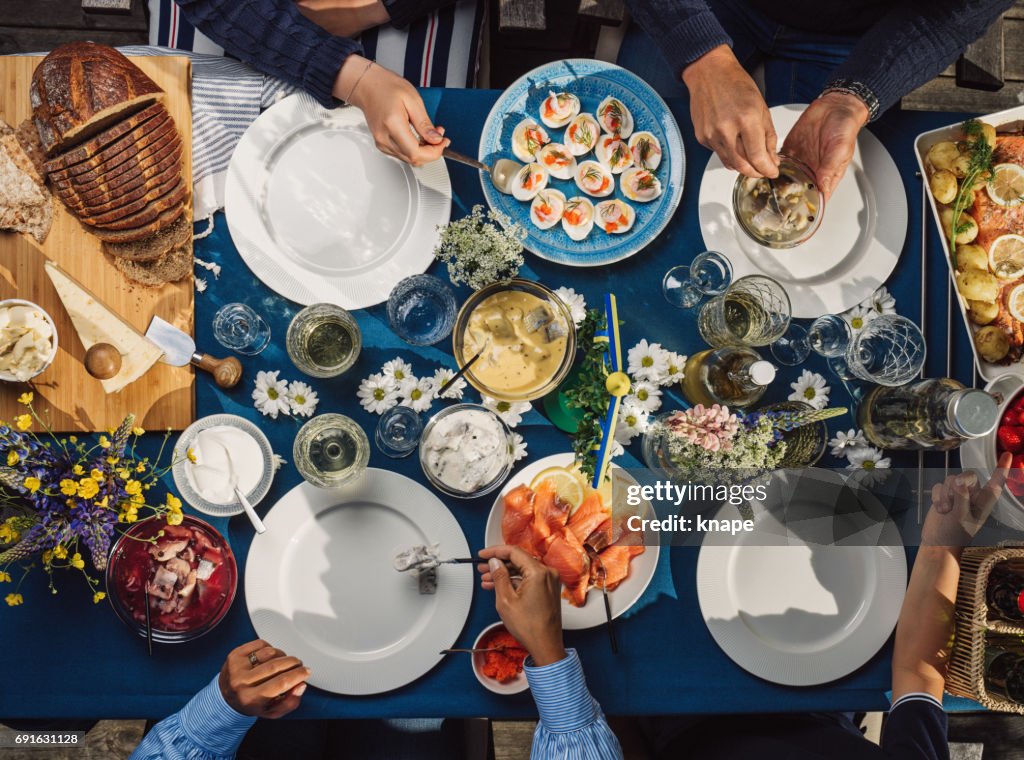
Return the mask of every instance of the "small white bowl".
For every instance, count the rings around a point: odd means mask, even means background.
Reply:
[[[51,341],[52,347],[50,355],[39,371],[24,381],[7,372],[0,371],[0,381],[14,383],[26,382],[37,377],[48,369],[56,356],[58,349],[58,336],[56,326],[50,314],[36,303],[22,299],[0,300],[0,309],[12,306],[27,306],[38,310],[49,324],[52,331]]]
[[[529,689],[529,684],[524,671],[519,672],[514,679],[506,683],[502,683],[497,680],[483,674],[481,670],[484,659],[484,653],[472,653],[471,658],[473,671],[477,679],[485,688],[494,693],[502,695],[508,695],[520,693]],[[482,639],[494,630],[507,630],[503,623],[497,622],[485,628],[476,639],[473,645],[474,649],[478,648]]]

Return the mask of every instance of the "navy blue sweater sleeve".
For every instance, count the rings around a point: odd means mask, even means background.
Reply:
[[[911,694],[900,699],[892,706],[881,739],[881,746],[886,756],[898,760],[949,760],[950,755],[947,737],[947,717],[940,704],[932,697],[922,694]]]
[[[662,55],[676,75],[680,75],[685,67],[714,48],[723,45],[731,45],[732,41],[704,0],[626,0],[633,18],[654,41]]]
[[[835,79],[858,83],[869,90],[878,101],[877,114],[882,113],[910,91],[932,79],[957,58],[966,46],[981,36],[1000,14],[1014,4],[1014,0],[915,0],[897,3],[866,32],[849,57],[835,72]]]
[[[360,44],[351,39],[332,35],[303,16],[293,0],[176,0],[188,21],[232,55],[266,73],[280,78],[307,91],[328,109],[338,104],[331,90],[341,66],[350,54],[363,52]]]

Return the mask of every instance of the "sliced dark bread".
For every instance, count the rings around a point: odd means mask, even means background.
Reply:
[[[137,262],[148,262],[153,261],[163,256],[173,249],[180,247],[191,241],[193,233],[193,229],[187,215],[183,215],[165,228],[156,233],[136,242],[124,243],[104,242],[103,247],[104,251],[111,256]]]
[[[47,174],[73,165],[86,160],[99,153],[104,149],[124,136],[158,116],[163,116],[165,121],[170,116],[161,102],[157,102],[126,118],[81,144],[47,161],[44,168]]]
[[[180,178],[176,185],[168,192],[152,199],[141,209],[131,214],[120,216],[109,221],[84,220],[89,226],[115,230],[128,230],[148,224],[156,219],[164,212],[186,201],[189,194],[189,186]]]
[[[150,193],[155,198],[154,190],[172,180],[181,176],[180,162],[174,162],[162,172],[151,177],[143,178],[132,186],[118,188],[98,195],[91,201],[85,201],[75,191],[62,188],[55,188],[58,195],[70,209],[80,215],[90,217],[109,212],[145,197]]]
[[[186,204],[182,203],[160,213],[154,220],[129,229],[106,229],[98,227],[85,227],[89,232],[105,243],[130,243],[139,241],[158,233],[168,227],[186,214],[187,208]]]
[[[62,190],[72,193],[75,199],[86,205],[92,205],[102,202],[105,197],[111,197],[129,192],[149,180],[160,175],[165,171],[176,166],[180,167],[180,158],[184,149],[180,144],[176,146],[168,146],[166,150],[150,156],[140,162],[136,160],[127,170],[111,178],[101,179],[92,187],[80,188],[72,183],[63,182],[58,187],[55,183],[55,189]]]
[[[34,166],[36,181],[45,185],[46,172],[43,167],[45,163],[45,153],[39,140],[39,136],[30,118],[24,120],[15,131],[16,138]]]
[[[127,279],[147,287],[157,287],[186,278],[193,272],[194,262],[192,243],[190,239],[185,245],[172,249],[169,253],[149,262],[140,262],[118,257],[111,257],[114,265]]]
[[[174,191],[184,184],[180,171],[171,171],[167,179],[160,185],[151,184],[139,189],[138,196],[133,200],[123,199],[122,204],[114,200],[111,208],[103,210],[87,210],[77,214],[81,220],[90,225],[101,226],[127,218],[142,210],[152,203]]]
[[[54,186],[72,190],[78,193],[97,190],[104,191],[108,188],[116,187],[128,180],[137,176],[144,170],[174,154],[176,160],[183,153],[183,145],[179,139],[175,140],[173,136],[169,136],[161,144],[149,146],[120,164],[106,171],[92,171],[66,179],[53,180]]]
[[[49,173],[50,181],[65,179],[92,171],[104,172],[119,165],[148,146],[154,145],[172,133],[178,135],[171,119],[165,119],[159,125],[143,126],[124,136],[114,144],[87,160],[63,169]],[[153,120],[162,118],[158,116]]]

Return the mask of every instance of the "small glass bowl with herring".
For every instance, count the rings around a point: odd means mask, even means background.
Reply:
[[[775,178],[753,178],[739,175],[734,186],[732,202],[734,214],[742,230],[757,243],[773,249],[786,249],[795,247],[809,240],[819,228],[825,213],[825,199],[810,168],[798,159],[780,154],[779,175]]]

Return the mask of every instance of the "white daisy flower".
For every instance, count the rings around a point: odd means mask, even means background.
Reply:
[[[612,444],[611,449],[611,457],[614,458],[619,456],[625,453],[624,447],[619,441],[615,440]]]
[[[412,366],[407,362],[398,357],[385,363],[382,368],[382,375],[393,380],[397,386],[407,379],[416,379],[412,371]]]
[[[442,394],[438,398],[461,400],[467,384],[464,378],[460,377]],[[454,371],[448,368],[440,368],[435,371],[432,380],[435,388],[439,389],[455,375]]]
[[[562,286],[558,288],[555,293],[566,306],[576,327],[580,326],[586,316],[586,303],[584,298],[581,294],[577,294],[574,289]]]
[[[879,315],[896,313],[896,300],[893,296],[884,285],[878,288],[871,297],[861,304],[861,306],[867,307]]]
[[[822,409],[828,404],[830,387],[825,384],[825,379],[819,374],[804,369],[797,381],[790,384],[794,392],[788,396],[788,400],[805,402],[816,409]]]
[[[658,383],[663,386],[671,385],[683,381],[685,365],[688,357],[675,352],[666,351],[667,363],[665,371],[658,380]]]
[[[519,461],[527,456],[527,445],[522,435],[514,432],[513,435],[513,453],[514,461]]]
[[[624,399],[624,404],[632,402],[639,406],[647,413],[654,413],[662,406],[662,392],[660,387],[656,383],[649,381],[639,381],[632,384],[631,394]]]
[[[850,449],[848,456],[849,463],[846,468],[849,470],[871,470],[888,469],[891,465],[891,459],[883,456],[883,452],[874,447],[868,446],[863,446]]]
[[[286,460],[278,454],[274,453],[272,459],[272,463],[273,471],[276,473],[283,465],[287,464],[287,460]]]
[[[650,421],[649,411],[641,404],[631,399],[627,399],[620,405],[614,438],[616,442],[623,444],[629,444],[636,436],[641,434],[649,427]]]
[[[288,398],[292,414],[306,417],[310,417],[314,413],[318,403],[318,394],[308,384],[298,381],[292,381],[289,385]]]
[[[828,442],[831,447],[831,454],[836,457],[845,457],[849,454],[849,450],[869,446],[862,430],[849,429],[846,433],[840,431]]]
[[[252,397],[255,403],[255,407],[263,414],[269,416],[273,419],[277,418],[279,413],[289,414],[290,406],[288,398],[288,382],[284,380],[278,380],[279,371],[268,372],[259,370],[255,383],[255,387],[252,393]]]
[[[879,314],[872,308],[859,305],[849,310],[841,315],[847,322],[850,326],[852,333],[856,334],[865,327],[868,322],[875,318]]]
[[[393,378],[387,377],[380,373],[375,373],[361,381],[357,394],[362,407],[371,413],[381,414],[398,404],[398,390]]]
[[[409,407],[418,412],[426,411],[430,406],[434,398],[435,386],[432,378],[419,378],[409,377],[399,385],[398,392],[401,398],[401,404]]]
[[[501,401],[483,394],[481,395],[482,403],[485,407],[495,412],[510,428],[516,427],[520,422],[524,414],[532,409],[532,405],[528,402],[515,402]]]
[[[656,383],[664,376],[668,366],[668,352],[658,343],[649,344],[645,338],[628,351],[628,374],[637,380],[649,380]]]

